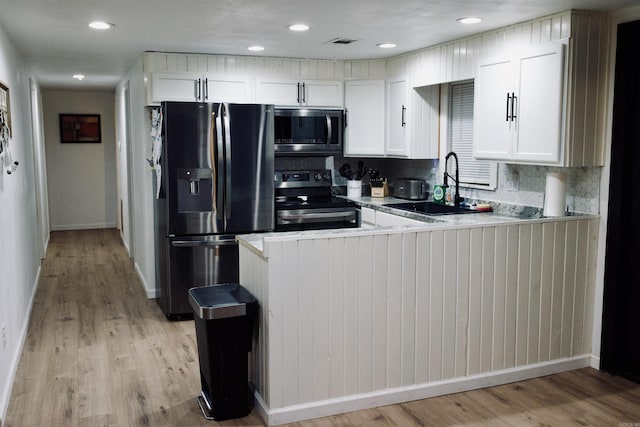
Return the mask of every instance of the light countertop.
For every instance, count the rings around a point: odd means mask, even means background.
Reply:
[[[550,218],[541,216],[540,209],[523,206],[492,204],[494,212],[486,212],[438,215],[428,215],[397,209],[383,205],[393,203],[404,203],[409,201],[393,197],[373,198],[368,196],[347,198],[362,207],[366,207],[376,210],[421,221],[423,223],[412,225],[382,226],[364,225],[358,228],[295,231],[258,233],[237,236],[236,240],[260,255],[264,255],[265,243],[272,241],[303,240],[324,238],[357,236],[365,234],[369,235],[395,233],[417,228],[442,229],[482,226],[492,224],[526,222],[537,222],[556,221],[562,219],[596,217],[598,215],[578,215],[574,214],[563,217]]]

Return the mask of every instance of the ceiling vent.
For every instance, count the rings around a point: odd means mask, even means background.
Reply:
[[[326,43],[330,44],[347,45],[352,43],[358,40],[353,39],[343,38],[339,37],[341,38],[337,38],[330,40],[327,42]]]

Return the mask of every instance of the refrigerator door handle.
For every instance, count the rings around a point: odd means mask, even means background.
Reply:
[[[215,169],[214,174],[214,195],[213,208],[218,219],[222,219],[223,211],[224,178],[222,179],[224,171],[223,157],[224,159],[223,140],[222,113],[222,104],[220,104],[217,113],[213,112],[211,116],[215,116],[215,129],[214,136],[216,148],[215,149],[214,158],[212,163]]]
[[[222,104],[224,111],[223,121],[224,125],[224,133],[225,153],[224,157],[225,161],[225,182],[226,186],[224,196],[225,224],[226,229],[226,223],[231,217],[231,200],[232,178],[231,162],[232,158],[231,138],[230,119],[227,104]]]

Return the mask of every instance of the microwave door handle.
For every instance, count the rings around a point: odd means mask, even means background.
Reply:
[[[231,135],[230,126],[230,119],[227,104],[222,104],[224,112],[223,118],[224,128],[224,135],[225,151],[224,155],[225,163],[225,185],[226,185],[224,197],[225,211],[225,222],[231,218],[231,200],[232,178],[232,169],[231,171],[232,163]]]
[[[224,158],[223,141],[222,110],[222,104],[220,104],[218,108],[217,115],[215,118],[215,150],[216,150],[214,162],[216,170],[214,175],[215,177],[214,187],[216,194],[214,198],[215,207],[214,207],[218,219],[222,219],[223,209],[224,185],[224,179],[222,179],[224,171],[224,166],[223,162]],[[215,116],[214,112],[211,116]]]

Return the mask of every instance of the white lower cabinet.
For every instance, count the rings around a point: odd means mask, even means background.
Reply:
[[[377,211],[375,217],[376,221],[376,225],[383,226],[388,226],[411,225],[422,225],[426,224],[422,221],[409,218],[384,212]]]
[[[409,218],[384,212],[378,211],[372,208],[362,207],[361,210],[361,223],[368,225],[388,226],[411,225],[423,225],[426,224],[422,221]]]
[[[562,134],[564,51],[562,43],[526,49],[515,58],[494,58],[478,61],[475,85],[474,127],[474,157],[480,159],[509,161],[524,163],[558,165],[562,160],[563,139]]]
[[[376,211],[373,209],[365,207],[361,207],[360,209],[361,221],[362,224],[371,225],[375,225],[375,221]]]

